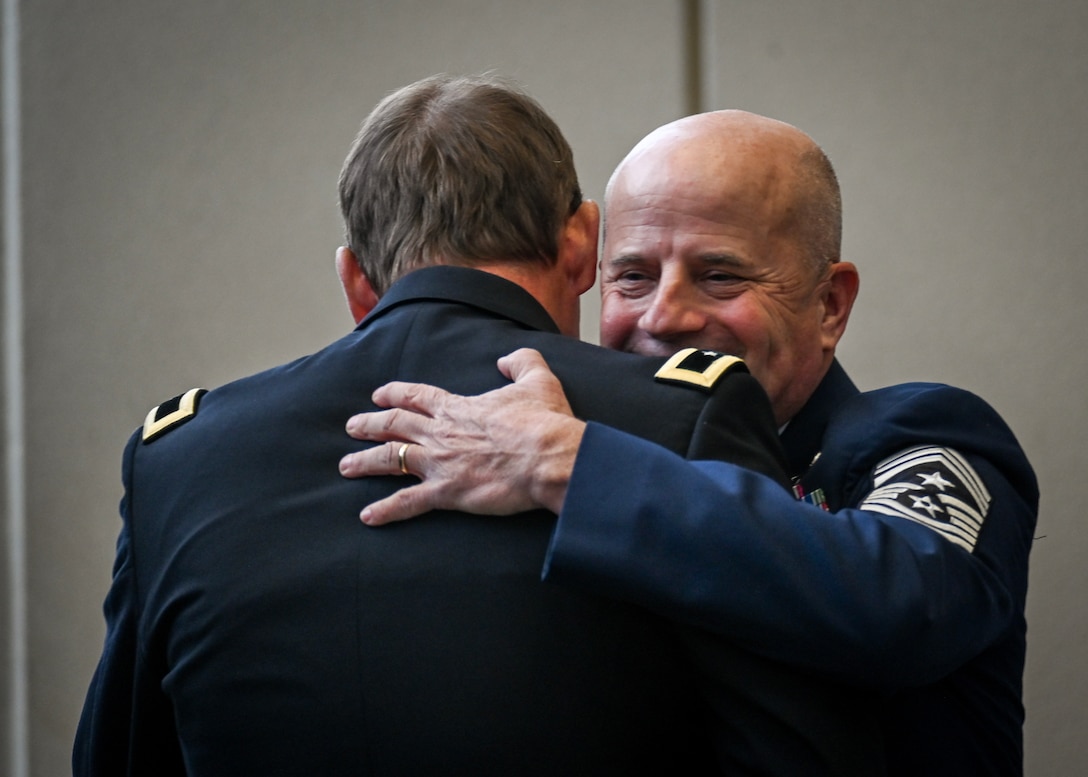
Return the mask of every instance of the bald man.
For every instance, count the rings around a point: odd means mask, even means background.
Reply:
[[[742,356],[771,399],[794,484],[792,495],[736,465],[682,460],[653,445],[555,410],[563,391],[538,354],[519,350],[509,362],[515,383],[479,397],[459,397],[422,385],[392,384],[378,391],[375,404],[395,409],[355,416],[348,430],[360,439],[409,441],[413,470],[423,481],[363,510],[363,521],[375,526],[442,506],[499,514],[541,505],[559,514],[544,565],[545,580],[647,605],[669,616],[719,633],[776,662],[872,691],[889,775],[1022,775],[1022,685],[1028,557],[1039,504],[1036,478],[1014,435],[991,407],[971,393],[940,384],[911,383],[860,393],[834,356],[858,290],[858,270],[840,258],[841,198],[832,166],[813,140],[791,125],[735,110],[682,118],[651,133],[623,160],[608,186],[602,273],[601,341],[607,346],[658,356],[690,345]],[[342,460],[341,471],[348,476],[395,473],[398,441]]]

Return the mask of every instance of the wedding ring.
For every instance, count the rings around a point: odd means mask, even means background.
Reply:
[[[408,470],[406,458],[407,453],[410,443],[403,443],[400,447],[398,453],[399,468],[402,473],[406,475],[412,474]]]

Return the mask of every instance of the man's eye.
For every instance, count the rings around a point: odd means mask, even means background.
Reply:
[[[702,276],[700,284],[703,293],[718,299],[731,298],[742,293],[747,288],[746,279],[740,276],[726,272],[709,272]]]
[[[618,293],[628,297],[643,297],[653,292],[656,278],[647,272],[636,270],[627,270],[617,274],[606,281],[605,285],[610,287]]]
[[[732,283],[740,281],[739,277],[730,273],[718,272],[708,273],[704,278],[705,281],[717,284],[728,283]]]
[[[625,285],[635,285],[648,283],[653,281],[654,277],[650,273],[645,270],[632,267],[631,267],[611,273],[604,279],[606,283],[611,283]]]

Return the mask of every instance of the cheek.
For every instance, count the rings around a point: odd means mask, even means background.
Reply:
[[[621,349],[637,326],[639,314],[630,303],[606,292],[602,295],[599,333],[601,345],[608,348]]]
[[[805,322],[796,317],[784,316],[768,316],[763,327],[764,340],[757,367],[750,365],[751,370],[774,399],[788,386],[810,369],[812,360],[818,357],[820,349],[811,329],[805,326]]]
[[[728,340],[734,341],[744,352],[745,360],[765,361],[769,349],[773,324],[764,308],[754,300],[742,298],[723,302],[718,302],[709,308],[709,316],[715,329],[720,333],[726,333]]]
[[[602,311],[599,330],[600,344],[606,348],[621,349],[632,331],[628,318],[612,316],[607,315]]]
[[[729,347],[718,346],[719,350],[738,352],[746,362],[750,371],[769,392],[773,392],[779,383],[779,374],[788,358],[785,352],[791,349],[787,332],[783,331],[782,322],[757,300],[738,300],[718,309],[714,317],[715,325],[720,334],[718,339],[725,343],[732,343]]]

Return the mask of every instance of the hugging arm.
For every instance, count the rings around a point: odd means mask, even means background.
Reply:
[[[464,397],[429,385],[397,382],[387,384],[374,392],[374,403],[386,410],[352,416],[346,427],[352,438],[385,444],[345,456],[340,463],[340,472],[347,477],[411,473],[422,480],[364,508],[360,518],[364,523],[374,526],[410,518],[434,509],[453,509],[481,514],[504,515],[536,508],[560,511],[585,424],[573,417],[562,387],[537,351],[522,348],[498,361],[499,370],[513,381],[510,385],[478,396]]]

